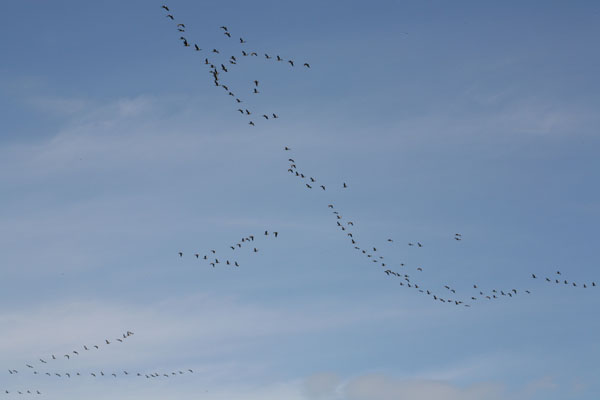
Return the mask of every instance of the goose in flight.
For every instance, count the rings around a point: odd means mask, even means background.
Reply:
[[[196,51],[200,51],[203,49],[199,48],[200,47],[196,44],[194,44],[195,49]]]
[[[174,18],[172,14],[169,14],[165,17],[171,18],[169,19],[174,20]]]
[[[288,62],[293,68],[294,64],[293,60],[288,60]]]
[[[224,33],[227,37],[231,38],[231,34],[228,32],[224,32]]]
[[[247,42],[242,38],[240,38],[240,42],[241,44],[245,44]]]
[[[228,28],[226,26],[222,26],[219,28],[225,30],[223,31],[228,31]]]
[[[161,8],[165,9],[166,11],[170,11],[168,7],[166,5],[162,5]]]

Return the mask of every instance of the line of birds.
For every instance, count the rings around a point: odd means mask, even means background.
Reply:
[[[105,339],[102,343],[94,345],[85,345],[81,346],[81,350],[74,350],[65,354],[61,356],[56,356],[54,353],[47,357],[39,358],[39,363],[44,364],[48,364],[48,361],[55,361],[59,359],[65,359],[69,360],[74,357],[78,356],[83,353],[87,351],[98,350],[103,346],[107,346],[114,342],[124,343],[125,340],[134,334],[135,332],[127,331],[121,335],[123,336],[117,338],[112,341]],[[31,369],[36,369],[36,363],[26,363],[24,367]],[[8,370],[11,375],[20,373],[18,369],[10,369]],[[42,365],[37,365],[38,367]]]
[[[38,390],[29,390],[31,389],[23,390],[14,390],[0,389],[0,394],[11,394],[25,395],[30,394],[41,395],[42,393]]]
[[[255,247],[259,237],[267,237],[271,236],[275,238],[279,236],[279,231],[273,231],[265,230],[263,235],[255,235],[253,234],[243,237],[238,241],[229,245],[228,250],[231,252],[241,249],[247,245],[251,248],[251,253],[258,253],[259,249]],[[217,253],[216,249],[212,249],[202,256],[200,253],[194,253],[194,257],[199,260],[203,261],[214,268],[219,264],[229,266],[240,267],[239,261],[227,258],[228,254],[224,254],[226,258],[221,257],[221,262],[218,257],[221,252]],[[178,251],[179,258],[183,258],[184,255],[183,251]]]
[[[484,291],[476,284],[471,285],[475,291],[471,294],[467,295],[468,300],[456,298],[457,291],[448,284],[442,286],[449,292],[448,295],[441,295],[431,288],[426,288],[421,284],[411,279],[411,275],[395,271],[389,267],[390,263],[386,261],[385,257],[378,252],[378,248],[374,246],[359,246],[354,226],[354,221],[348,220],[344,220],[342,216],[335,208],[333,204],[327,204],[335,218],[337,228],[344,232],[347,238],[352,244],[354,249],[364,256],[371,262],[384,268],[383,272],[389,277],[395,277],[403,280],[398,284],[407,288],[413,288],[439,302],[470,307],[471,302],[481,299],[494,300],[503,297],[512,298],[522,291],[513,288],[509,289],[492,289],[488,291]],[[289,165],[287,171],[294,176],[306,181],[305,186],[309,189],[313,189],[318,184],[316,178],[302,172],[298,169],[296,161],[292,158],[288,158]],[[407,242],[408,247],[421,248],[425,247],[421,241]],[[464,236],[460,233],[455,233],[452,238],[456,241],[462,241]],[[415,272],[423,272],[423,266],[415,266]],[[523,293],[531,294],[530,289],[522,290]],[[394,239],[388,238],[387,243],[395,243]],[[405,268],[405,263],[401,262],[397,266]],[[321,188],[324,192],[328,186],[320,185]],[[345,181],[341,187],[347,188]],[[287,146],[285,150],[291,150]]]
[[[220,77],[222,73],[227,73],[231,67],[237,65],[239,60],[234,54],[224,60],[221,55],[221,62],[212,61],[206,56],[204,60],[204,65],[208,66],[210,75],[212,75],[215,86],[223,88],[228,96],[232,97],[238,106],[244,101],[237,96],[227,84],[223,83]],[[172,13],[168,6],[164,5],[161,7],[167,12],[166,17],[173,21],[176,25],[177,31],[181,34],[185,33],[186,28],[184,23],[178,23]],[[250,116],[255,113],[244,106],[236,110],[243,116],[248,117],[248,126],[256,126],[256,120]],[[296,65],[292,59],[285,60],[279,54],[274,57],[264,52],[264,59],[269,60],[284,61],[293,67]],[[179,39],[185,47],[193,48],[196,52],[204,50],[196,43],[192,46],[186,37],[180,35]],[[273,112],[262,113],[258,113],[259,118],[263,118],[266,120],[280,118],[277,114]],[[252,51],[241,50],[241,57],[258,57],[258,52]],[[259,80],[253,79],[252,94],[259,94]],[[231,38],[232,36],[227,26],[220,27],[226,37]],[[210,52],[212,57],[218,57],[222,52],[214,47]],[[248,43],[240,36],[239,41],[242,45]],[[303,66],[310,69],[310,64],[304,61]]]
[[[545,277],[545,282],[549,283],[560,284],[586,289],[589,287],[595,287],[598,285],[593,281],[590,283],[580,283],[579,286],[576,282],[570,281],[566,279],[562,279],[562,275],[560,271],[556,271],[556,276],[553,278]],[[537,275],[533,272],[530,276],[534,279],[538,279]],[[557,276],[561,276],[560,280]]]
[[[134,377],[157,378],[177,376],[181,375],[194,373],[195,372],[191,369],[184,370],[186,371],[181,370],[169,372],[154,372],[150,373],[140,372],[129,372],[125,370],[121,372],[108,372],[106,373],[102,370],[90,372],[65,372],[33,371],[32,374],[41,377],[45,376],[61,378],[82,377],[90,377],[94,378],[101,377],[111,377],[115,378],[120,377]]]

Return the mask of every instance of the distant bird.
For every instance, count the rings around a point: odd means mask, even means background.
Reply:
[[[240,38],[240,42],[241,44],[245,44],[247,42],[242,38]]]
[[[181,258],[183,255],[183,254],[184,253],[180,252],[178,253]]]
[[[283,61],[283,60],[278,54],[276,57],[277,61]]]
[[[347,188],[347,185],[344,181],[343,186],[343,188]]]
[[[173,15],[169,14],[165,17],[171,18],[169,19],[173,20],[174,20],[174,19]]]
[[[293,60],[288,60],[288,62],[293,68],[294,64]]]
[[[194,44],[195,50],[197,51],[201,51],[201,47],[200,49],[199,46],[196,44]]]
[[[273,113],[273,115],[272,113],[273,118],[278,118],[278,116],[277,115]]]
[[[532,274],[532,278],[534,279],[538,279],[537,278],[535,274]]]
[[[213,49],[212,52],[218,54],[219,54],[219,51],[217,49]]]
[[[224,33],[227,37],[231,38],[231,34],[228,32],[224,32]]]
[[[249,125],[254,126],[255,126],[255,125],[252,120],[251,122],[250,120]]]
[[[292,149],[286,146],[284,149],[284,150],[289,151]]]
[[[267,115],[263,114],[263,117],[268,120],[269,118]]]
[[[265,58],[268,59],[272,59],[272,57],[265,53]]]
[[[224,29],[222,30],[226,31],[229,29],[225,26],[221,26],[220,29]]]
[[[185,28],[185,25],[183,23],[179,23],[178,22],[177,27]]]
[[[258,86],[259,82],[258,80],[254,80],[254,83],[256,87]]]
[[[170,11],[168,7],[166,5],[162,5],[161,8],[165,9],[166,11]]]
[[[304,63],[304,66],[308,68],[310,68],[310,65],[308,63]]]

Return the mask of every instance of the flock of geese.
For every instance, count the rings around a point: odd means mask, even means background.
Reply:
[[[56,368],[52,368],[52,364],[59,360],[74,360],[88,352],[95,352],[112,344],[119,343],[124,343],[129,338],[135,334],[129,330],[114,339],[105,339],[101,342],[91,345],[81,345],[80,347],[63,354],[51,354],[47,356],[38,357],[35,362],[29,362],[24,364],[24,368],[7,370],[10,375],[31,374],[32,376],[58,378],[66,379],[87,377],[90,378],[106,378],[142,377],[149,379],[170,378],[193,373],[195,372],[191,369],[158,372],[158,371],[147,372],[129,371],[125,370],[106,372],[102,370],[92,371],[57,371]],[[38,390],[16,390],[2,389],[0,393],[5,394],[13,394],[24,395],[33,394],[38,395],[43,394]]]
[[[134,335],[132,331],[127,331],[115,339],[106,339],[98,344],[90,345],[82,345],[80,349],[76,349],[61,355],[52,354],[48,356],[38,358],[38,361],[34,362],[26,363],[25,367],[33,371],[37,374],[36,369],[60,359],[65,359],[70,360],[83,354],[86,352],[99,350],[115,342],[120,343],[124,343],[125,340]],[[18,374],[20,370],[14,369],[9,369],[9,374]]]
[[[279,118],[277,114],[271,111],[262,113],[257,113],[253,110],[248,108],[244,105],[245,101],[233,91],[233,88],[222,79],[225,74],[229,72],[231,68],[235,68],[243,57],[261,57],[258,52],[249,50],[244,45],[248,42],[239,36],[239,45],[244,46],[239,52],[228,56],[222,55],[222,50],[215,48],[206,48],[190,41],[184,35],[186,31],[186,27],[184,23],[176,21],[174,16],[168,6],[164,5],[162,7],[166,14],[166,17],[173,22],[179,35],[179,39],[183,46],[204,55],[204,65],[209,69],[209,73],[212,77],[214,85],[223,89],[225,94],[234,100],[237,107],[237,111],[243,116],[247,118],[249,126],[256,126],[259,119],[267,121]],[[264,52],[264,60],[272,60],[286,64],[292,68],[296,66],[295,60],[290,59],[284,59],[278,54],[274,56]],[[251,84],[252,89],[249,94],[255,95],[262,93],[259,89],[259,80],[254,79]],[[226,38],[234,39],[227,26],[219,26]],[[301,65],[305,68],[310,68],[309,62],[305,62]]]
[[[364,257],[366,261],[378,266],[387,277],[397,279],[400,286],[428,296],[435,301],[459,306],[470,307],[473,302],[480,300],[490,301],[505,298],[513,298],[522,293],[531,294],[531,289],[501,288],[490,288],[485,290],[476,284],[472,284],[471,292],[460,295],[451,284],[442,282],[434,287],[426,287],[421,283],[419,274],[423,272],[423,266],[408,266],[403,262],[388,261],[378,250],[378,246],[359,244],[353,220],[344,219],[339,211],[332,204],[328,204],[337,228],[351,244],[357,255]],[[209,53],[211,58],[205,57],[204,62],[213,78],[215,86],[223,88],[227,95],[233,98],[238,106],[237,111],[242,115],[249,118],[248,125],[255,126],[254,112],[240,104],[245,102],[234,93],[230,87],[222,81],[222,77],[239,63],[239,54],[223,58],[218,62],[212,57],[224,57],[220,49],[205,50],[199,45],[190,41],[184,36],[186,29],[185,24],[177,21],[168,6],[162,5],[167,17],[172,21],[180,35],[179,39],[185,47],[193,48],[195,51]],[[349,188],[346,182],[331,186],[319,181],[314,176],[299,170],[295,158],[288,158],[287,170],[292,176],[301,180],[305,189],[320,192],[327,192],[331,187],[345,189]],[[239,263],[227,255],[220,260],[214,249],[207,254],[194,253],[195,257],[214,267],[221,265],[239,267]],[[296,65],[292,59],[287,60],[278,55],[274,57],[264,52],[264,59],[286,63],[292,67]],[[252,235],[231,246],[232,251],[255,240]],[[241,57],[260,57],[258,52],[247,50],[245,46],[241,50]],[[251,94],[260,94],[260,81],[253,80]],[[227,26],[218,27],[227,38],[235,40]],[[422,241],[407,242],[408,247],[423,248]],[[280,118],[274,113],[266,113],[261,116],[266,120]],[[463,241],[462,233],[455,233],[451,238],[456,242]],[[243,37],[239,37],[239,45],[246,45],[247,41]],[[579,285],[584,288],[594,287],[596,283]],[[284,149],[287,153],[293,150],[286,145]],[[310,64],[304,62],[303,67],[310,68]],[[395,242],[390,237],[387,244]],[[183,257],[181,250],[178,256]],[[572,282],[573,287],[578,284]],[[254,247],[254,252],[259,251]]]
[[[243,237],[237,242],[229,244],[226,250],[217,252],[215,249],[211,249],[202,255],[198,252],[194,253],[193,256],[197,260],[206,263],[214,268],[220,265],[236,267],[240,267],[240,263],[234,258],[233,252],[239,253],[241,251],[246,249],[252,253],[259,253],[259,248],[255,247],[261,242],[261,238],[276,238],[280,235],[278,231],[273,231],[265,230],[263,234],[251,234]],[[179,250],[178,254],[180,258],[184,258],[184,252]]]
[[[502,298],[514,298],[521,294],[531,294],[530,289],[502,288],[484,289],[473,283],[471,292],[462,294],[452,285],[443,282],[434,286],[422,284],[423,265],[408,265],[404,262],[389,260],[382,253],[396,241],[390,237],[383,245],[364,244],[359,240],[354,220],[346,218],[334,204],[328,203],[327,208],[331,213],[335,227],[354,250],[356,255],[372,265],[379,267],[382,273],[387,277],[396,281],[400,287],[428,297],[434,301],[456,306],[470,307],[477,301],[490,301]],[[248,50],[245,46],[247,42],[243,37],[239,37],[239,44],[242,48],[239,53],[225,56],[220,49],[202,46],[190,40],[185,36],[186,28],[185,24],[176,20],[169,7],[163,4],[166,17],[174,23],[182,45],[204,55],[204,64],[207,68],[215,86],[223,89],[224,93],[234,101],[237,107],[237,112],[247,119],[250,126],[256,126],[259,120],[269,121],[280,118],[275,112],[255,113],[224,79],[229,70],[237,67],[243,57],[255,57],[282,63],[293,69],[297,64],[293,59],[285,59],[280,56]],[[128,331],[113,340],[106,339],[99,344],[85,345],[63,354],[40,357],[35,362],[25,363],[24,368],[7,370],[11,376],[30,372],[33,376],[45,376],[66,379],[81,377],[95,378],[142,377],[149,379],[170,378],[193,373],[192,369],[179,370],[166,372],[116,371],[111,372],[97,371],[82,371],[60,372],[48,369],[55,360],[75,360],[83,354],[99,350],[114,343],[123,343],[135,333]],[[215,268],[223,266],[241,267],[234,254],[244,250],[253,253],[259,252],[258,243],[262,240],[279,237],[279,231],[264,230],[264,233],[248,235],[229,245],[224,251],[212,249],[204,252],[192,252],[192,258]],[[314,175],[308,174],[298,168],[294,158],[289,157],[287,168],[292,177],[299,179],[307,190],[322,194],[333,188],[345,190],[349,187],[345,181],[331,186],[320,181]],[[564,278],[558,270],[555,276],[551,277],[546,276],[544,280],[547,284],[563,285],[585,289],[597,286],[595,282],[578,283]],[[41,395],[40,390],[9,390],[3,389],[0,394]],[[250,84],[251,89],[247,94],[251,96],[261,94],[260,82],[254,79]],[[227,26],[219,26],[224,36],[237,42]],[[424,247],[423,242],[415,240],[407,243],[408,247],[419,249]],[[456,233],[450,238],[457,242],[463,241],[462,233]],[[289,155],[292,149],[286,145],[283,150]],[[305,62],[300,65],[304,68],[311,68],[309,63]],[[541,279],[533,272],[530,277],[535,280]],[[183,251],[178,251],[179,258],[186,256]]]

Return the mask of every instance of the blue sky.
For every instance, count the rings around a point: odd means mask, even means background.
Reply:
[[[177,21],[186,24],[186,37],[204,49],[199,53],[182,46],[173,22],[166,18],[159,2],[17,2],[3,5],[7,17],[0,27],[0,222],[0,301],[1,390],[40,390],[47,399],[163,399],[393,400],[598,399],[599,313],[600,288],[580,288],[583,282],[599,281],[597,259],[600,192],[597,188],[600,88],[598,51],[600,6],[594,2],[466,2],[418,1],[329,2],[235,1],[205,4],[180,0],[167,3]],[[376,246],[392,270],[405,272],[428,288],[444,294],[446,283],[467,299],[481,290],[518,288],[518,296],[491,301],[479,298],[468,308],[442,304],[403,286],[353,249],[327,206],[333,203],[364,247]],[[258,116],[255,128],[235,110],[239,107],[213,83],[202,60],[212,47],[241,60],[222,77]],[[49,372],[81,372],[86,378],[70,379],[32,375],[24,364],[113,338],[130,329],[136,334],[125,342],[50,365]],[[170,371],[191,368],[195,373],[162,380],[131,377],[92,379],[89,372]],[[194,258],[212,249],[241,263],[241,268],[212,268]],[[328,188],[308,190],[304,182],[287,172],[290,156],[299,169]],[[296,66],[240,55],[242,48],[295,60]],[[240,249],[228,254],[228,245],[255,234],[258,253]],[[543,283],[559,271],[578,288]],[[260,95],[251,94],[254,78],[259,80]],[[269,112],[280,116],[265,122],[259,115]],[[220,25],[227,25],[234,39],[224,37]],[[278,238],[261,234],[278,230]]]

